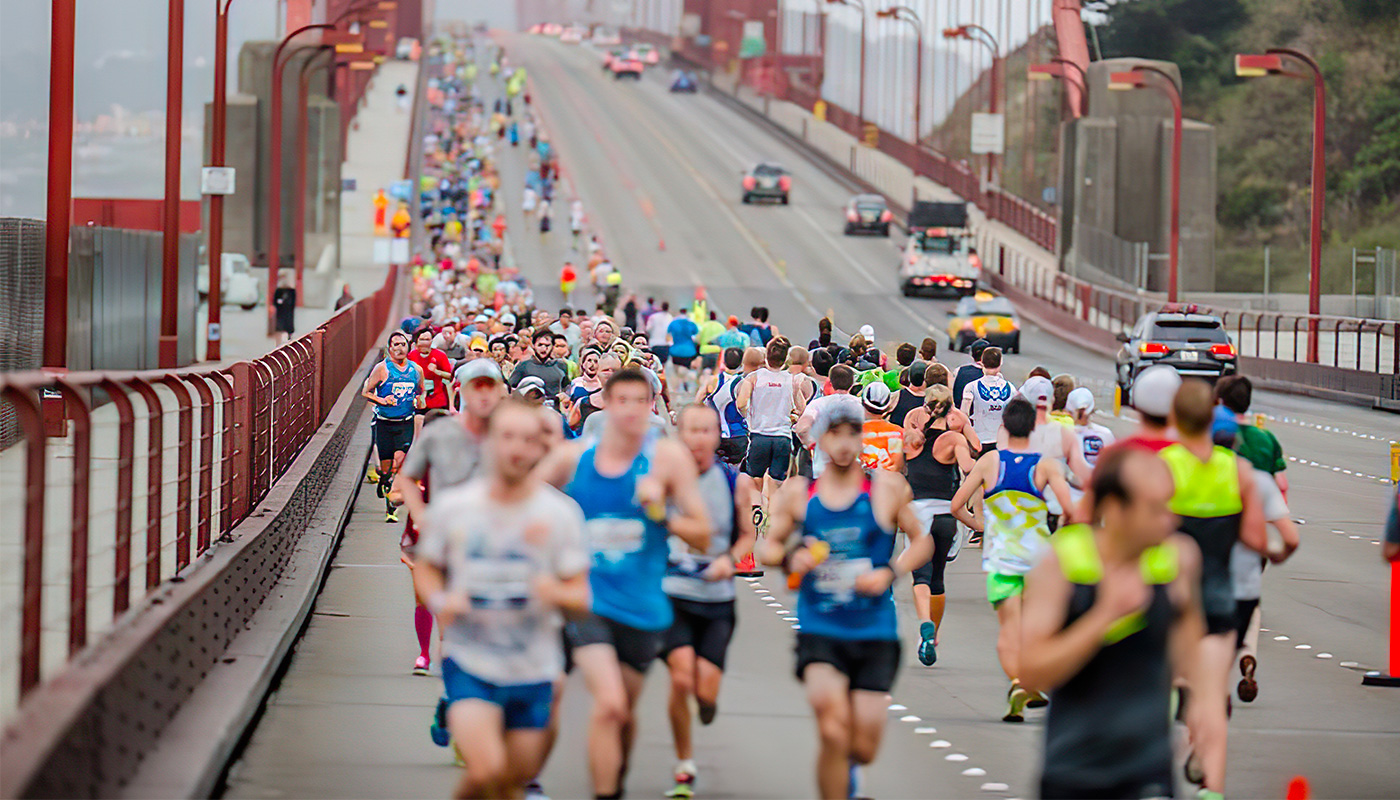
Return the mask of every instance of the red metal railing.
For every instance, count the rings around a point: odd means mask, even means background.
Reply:
[[[153,372],[15,373],[0,375],[0,397],[14,406],[24,434],[22,493],[7,487],[5,512],[22,518],[0,522],[0,533],[22,558],[17,583],[4,585],[0,617],[7,629],[0,641],[8,644],[18,627],[19,647],[0,647],[6,685],[0,688],[0,709],[6,709],[117,621],[133,604],[195,561],[249,515],[317,430],[385,327],[397,283],[397,269],[391,268],[385,284],[371,295],[347,306],[317,329],[260,358],[220,369]],[[66,595],[66,613],[46,614],[47,606]],[[11,474],[18,476],[19,447],[0,456],[11,459]],[[137,485],[144,484],[144,497],[136,497]],[[54,594],[55,583],[67,590]]]

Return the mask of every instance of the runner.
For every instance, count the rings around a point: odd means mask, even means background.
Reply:
[[[794,432],[812,454],[812,470],[814,477],[820,475],[825,466],[825,456],[817,445],[814,432],[820,414],[827,413],[830,406],[845,405],[856,415],[863,415],[863,407],[859,397],[850,393],[855,383],[855,372],[850,366],[843,364],[834,364],[828,372],[828,386],[832,392],[817,397],[806,408],[794,426]]]
[[[686,308],[682,308],[677,316],[670,321],[666,329],[666,340],[668,347],[668,355],[675,368],[678,389],[683,397],[686,393],[686,387],[691,380],[691,372],[698,354],[698,347],[695,340],[700,328],[689,316]]]
[[[1090,468],[1083,456],[1083,450],[1071,427],[1062,424],[1050,417],[1049,410],[1055,390],[1051,380],[1040,376],[1028,378],[1017,393],[1036,408],[1035,426],[1029,437],[1031,448],[1046,458],[1054,460],[1071,484],[1082,487],[1088,484],[1090,476]],[[1046,497],[1049,529],[1052,533],[1058,529],[1064,509],[1053,495]],[[999,445],[1007,440],[1004,427],[998,434]]]
[[[866,385],[861,394],[861,400],[864,412],[861,461],[862,467],[868,470],[886,470],[896,472],[904,472],[903,428],[892,423],[886,418],[894,406],[895,398],[883,382]]]
[[[443,351],[433,346],[434,336],[431,327],[424,325],[415,336],[416,348],[408,354],[409,360],[416,365],[425,378],[426,394],[421,408],[417,409],[416,415],[418,419],[414,437],[421,431],[422,415],[429,409],[448,409],[455,405],[451,362]]]
[[[862,415],[842,403],[824,409],[812,432],[829,463],[813,483],[799,478],[785,485],[774,499],[774,513],[764,544],[763,562],[802,576],[799,590],[796,677],[803,682],[814,713],[820,742],[816,768],[818,793],[823,799],[858,797],[859,767],[874,762],[887,716],[888,695],[900,666],[900,648],[891,582],[931,558],[932,542],[920,529],[908,485],[901,475],[887,471],[865,472],[860,465]],[[911,531],[906,551],[894,558],[895,527]]]
[[[1102,458],[1093,475],[1093,525],[1070,525],[1058,532],[1043,560],[1026,576],[1020,672],[1028,688],[1054,692],[1047,719],[1040,796],[1048,800],[1095,797],[1172,797],[1172,766],[1171,689],[1173,673],[1188,678],[1203,629],[1197,585],[1201,555],[1193,540],[1176,533],[1170,508],[1171,476],[1159,460],[1138,449],[1127,448]]]
[[[748,448],[748,423],[736,404],[736,390],[743,377],[741,373],[744,351],[739,348],[727,348],[723,354],[723,371],[709,378],[697,394],[697,402],[706,404],[717,412],[720,420],[720,439],[718,447],[719,457],[724,463],[737,466],[742,464]]]
[[[1032,450],[1030,438],[1035,422],[1035,410],[1027,400],[1017,397],[1007,403],[1001,419],[1008,435],[1006,452],[993,449],[982,455],[952,500],[952,515],[975,531],[984,530],[966,505],[979,488],[984,494],[985,535],[982,557],[988,600],[996,611],[999,627],[997,645],[998,659],[1010,682],[1007,697],[1007,710],[1002,719],[1006,722],[1024,722],[1024,709],[1033,696],[1019,684],[1020,625],[1024,576],[1049,546],[1050,533],[1047,520],[1046,491],[1053,492],[1063,507],[1070,508],[1068,487],[1057,463]]]
[[[388,337],[386,358],[372,368],[360,394],[374,406],[374,443],[379,459],[377,494],[386,501],[386,522],[397,522],[396,508],[389,496],[397,467],[411,447],[415,426],[415,411],[423,404],[424,378],[420,368],[408,360],[409,334],[396,330]]]
[[[506,394],[503,379],[497,366],[488,359],[476,359],[460,369],[462,407],[458,423],[443,421],[425,428],[405,458],[392,487],[401,496],[409,514],[409,525],[401,542],[402,560],[412,572],[416,565],[415,552],[421,527],[426,517],[426,490],[429,482],[440,491],[461,485],[476,474],[483,461],[482,453],[488,418],[497,404]],[[432,617],[416,594],[415,629],[420,650],[412,672],[417,675],[427,675],[431,663],[430,650]]]
[[[963,393],[960,408],[971,420],[975,431],[983,444],[984,452],[996,449],[1003,410],[1006,404],[1011,400],[1016,388],[1001,375],[1003,353],[998,347],[986,347],[981,354],[980,363],[983,375],[969,383]]]
[[[1213,399],[1211,387],[1199,379],[1184,380],[1172,403],[1171,422],[1181,440],[1159,451],[1172,473],[1176,489],[1169,506],[1180,518],[1180,530],[1195,540],[1203,556],[1200,587],[1206,625],[1195,669],[1196,683],[1202,690],[1191,695],[1188,702],[1198,707],[1187,711],[1194,751],[1186,762],[1186,779],[1201,784],[1209,797],[1223,797],[1226,770],[1228,677],[1235,656],[1236,607],[1230,571],[1230,554],[1237,540],[1258,553],[1267,555],[1267,538],[1252,467],[1248,461],[1225,448],[1215,446],[1211,438]]]
[[[633,710],[649,666],[661,651],[664,634],[673,621],[672,607],[662,588],[668,557],[668,531],[701,552],[708,552],[711,528],[697,484],[696,469],[687,451],[676,441],[650,436],[652,385],[638,370],[621,370],[606,381],[603,393],[608,411],[598,440],[556,448],[540,467],[542,478],[564,490],[583,507],[592,557],[590,614],[568,624],[566,634],[574,662],[580,669],[594,701],[589,722],[589,760],[595,798],[620,798],[635,730]]]
[[[971,357],[971,362],[960,367],[955,374],[952,386],[955,406],[961,408],[963,405],[965,388],[984,375],[981,363],[981,356],[990,345],[987,340],[980,338],[971,343],[968,351]]]
[[[751,485],[737,479],[737,471],[715,460],[722,441],[720,419],[710,406],[692,405],[682,408],[677,421],[680,441],[687,447],[699,473],[699,489],[712,525],[709,548],[703,555],[697,555],[675,537],[670,540],[670,561],[663,588],[671,600],[674,618],[662,651],[670,671],[671,689],[668,709],[677,759],[674,788],[665,794],[669,797],[692,797],[697,774],[692,750],[690,701],[694,698],[701,723],[708,726],[715,717],[726,651],[735,627],[733,578],[736,564],[752,551],[757,536],[749,517]]]
[[[588,554],[583,544],[583,516],[576,502],[531,475],[546,448],[538,410],[511,399],[493,411],[487,428],[492,461],[488,473],[437,495],[427,516],[414,583],[443,626],[445,655],[443,667],[448,727],[466,767],[456,792],[458,797],[519,797],[541,769],[548,751],[553,682],[562,674],[561,609],[580,613],[588,607]]]
[[[896,396],[894,405],[889,416],[889,422],[902,427],[909,412],[924,405],[925,401],[926,375],[928,364],[921,360],[915,360],[905,369],[904,379]]]
[[[905,430],[904,447],[906,474],[912,492],[914,509],[920,520],[920,530],[928,532],[933,539],[934,553],[929,562],[915,569],[912,576],[912,592],[915,612],[920,621],[919,661],[927,667],[936,663],[936,651],[946,603],[944,575],[947,562],[956,553],[957,521],[951,511],[951,502],[963,478],[975,465],[974,453],[980,451],[980,443],[965,419],[952,408],[952,392],[945,384],[928,388],[925,405],[927,420],[919,430],[912,434]]]
[[[1131,396],[1132,404],[1139,414],[1138,424],[1133,432],[1118,442],[1159,452],[1174,443],[1169,430],[1169,418],[1173,401],[1182,383],[1182,378],[1174,368],[1163,365],[1156,365],[1143,370],[1135,380]]]
[[[748,421],[749,441],[745,464],[745,473],[753,479],[755,487],[753,514],[756,528],[761,526],[765,474],[770,478],[775,492],[787,477],[791,452],[793,420],[805,411],[805,400],[800,387],[791,374],[783,370],[790,344],[785,337],[775,337],[768,342],[765,353],[766,365],[744,378],[737,392],[736,404]]]
[[[516,364],[509,377],[509,385],[514,390],[526,377],[537,377],[542,381],[545,397],[553,401],[561,392],[566,381],[568,370],[564,363],[553,357],[554,341],[554,334],[546,328],[537,328],[531,336],[531,344],[532,356]]]

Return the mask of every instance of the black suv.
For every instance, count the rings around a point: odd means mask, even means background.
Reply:
[[[1117,338],[1122,344],[1117,353],[1117,383],[1122,392],[1122,401],[1129,404],[1133,384],[1137,376],[1148,367],[1160,364],[1174,368],[1184,377],[1198,377],[1213,382],[1222,376],[1237,373],[1237,351],[1220,319],[1212,315],[1196,313],[1195,308],[1189,306],[1184,310],[1168,310],[1147,313],[1138,321],[1130,333],[1118,333]]]

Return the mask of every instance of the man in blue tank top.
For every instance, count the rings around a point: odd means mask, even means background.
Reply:
[[[708,552],[712,526],[698,490],[696,468],[688,452],[678,442],[651,434],[652,383],[637,369],[623,369],[610,378],[602,390],[608,412],[599,437],[556,449],[540,467],[542,477],[574,498],[583,509],[586,521],[585,539],[592,556],[590,614],[566,624],[565,634],[573,662],[582,670],[594,699],[589,728],[589,760],[595,795],[600,798],[620,797],[634,732],[633,709],[643,687],[645,673],[662,649],[664,634],[673,622],[672,605],[662,588],[670,552],[668,540],[673,534],[698,553]]]
[[[789,574],[789,587],[800,577],[796,675],[805,684],[820,736],[817,771],[818,794],[825,799],[855,797],[859,766],[874,761],[887,717],[887,696],[899,668],[900,648],[891,582],[932,558],[933,544],[912,506],[912,493],[903,475],[885,470],[867,474],[861,466],[863,414],[857,409],[836,405],[822,411],[811,433],[829,463],[813,483],[801,478],[786,482],[773,501],[773,512],[763,551],[764,564],[782,565]],[[895,527],[910,532],[907,550],[894,558]]]
[[[378,494],[386,499],[386,522],[397,522],[396,507],[388,497],[397,464],[401,463],[413,440],[415,409],[421,407],[425,396],[423,375],[418,366],[408,360],[410,342],[408,334],[396,329],[387,339],[387,358],[373,367],[363,386],[361,395],[373,405],[374,442],[380,464]]]
[[[717,452],[721,460],[730,465],[741,465],[748,446],[748,422],[736,404],[738,385],[744,376],[743,370],[744,348],[730,347],[723,352],[723,372],[703,380],[695,401],[713,407],[719,416],[720,424],[720,438]]]

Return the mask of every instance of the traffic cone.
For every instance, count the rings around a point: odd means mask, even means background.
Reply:
[[[736,575],[740,577],[759,577],[763,575],[764,571],[757,567],[753,554],[750,552],[743,557],[736,565]]]
[[[1310,796],[1310,786],[1308,780],[1303,776],[1299,775],[1293,777],[1289,782],[1286,794],[1287,800],[1309,800]]]

